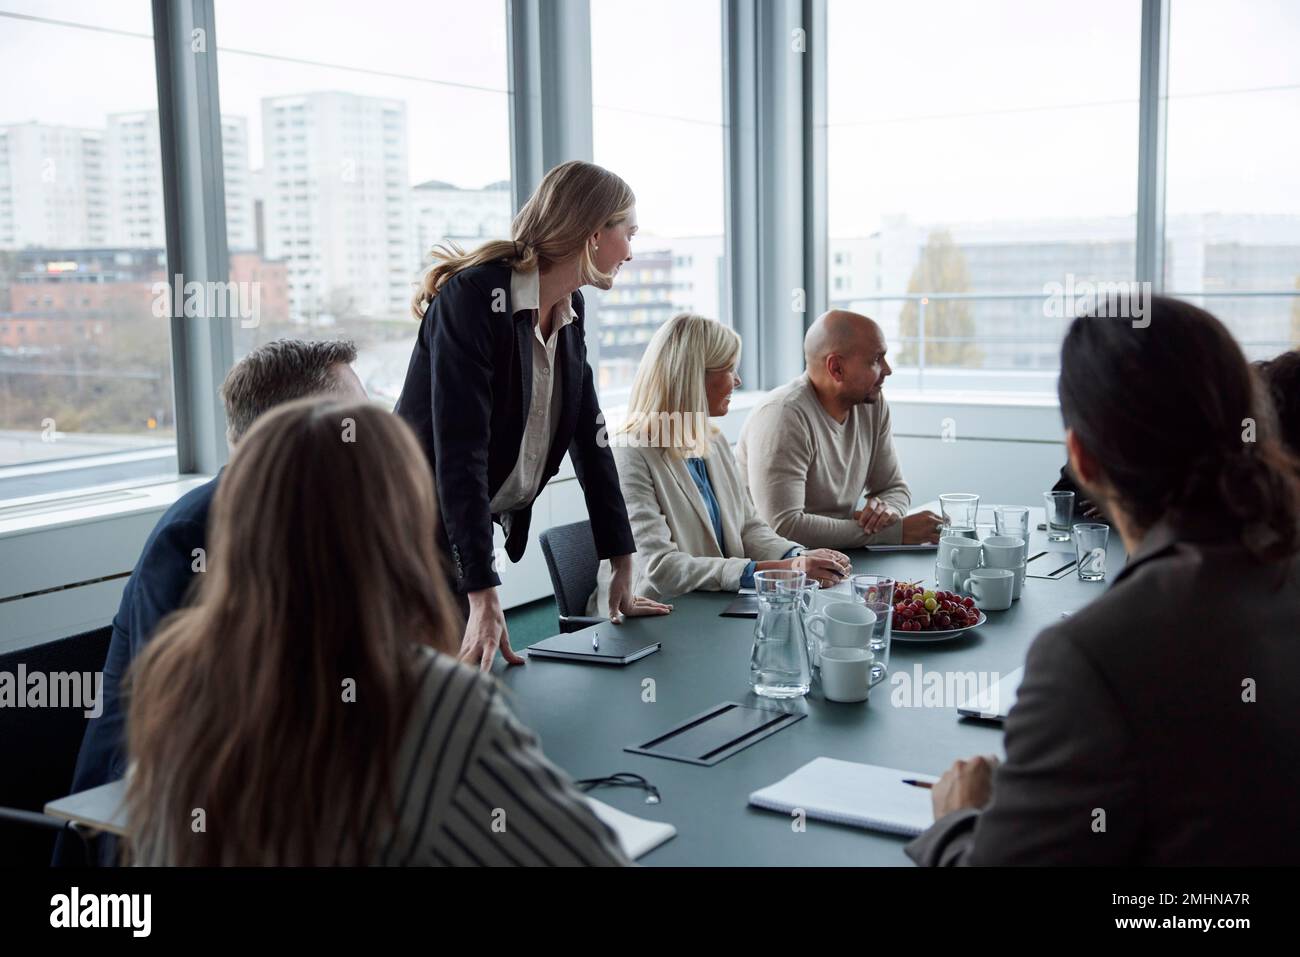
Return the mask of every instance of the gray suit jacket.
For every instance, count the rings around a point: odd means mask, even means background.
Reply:
[[[910,858],[923,865],[1047,864],[1193,865],[1294,864],[1300,861],[1300,586],[1300,559],[1262,566],[1216,529],[1175,530],[1158,524],[1108,590],[1093,603],[1040,634],[1030,648],[1018,697],[1005,726],[1006,760],[995,773],[989,806],[948,814],[905,848]]]

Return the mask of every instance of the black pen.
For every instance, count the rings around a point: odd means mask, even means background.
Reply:
[[[1062,572],[1077,564],[1077,559],[1071,561],[1052,572],[1048,573],[1048,578]]]
[[[932,783],[913,779],[904,779],[903,783],[913,786],[928,789],[932,789],[933,785]]]

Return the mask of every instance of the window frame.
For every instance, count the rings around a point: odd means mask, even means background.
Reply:
[[[830,299],[826,180],[827,0],[723,0],[724,214],[726,269],[721,293],[734,326],[746,342],[740,374],[752,388],[769,389],[798,374],[802,333]],[[218,91],[215,0],[152,0],[169,273],[200,281],[227,281],[228,272],[222,132]],[[590,0],[506,0],[512,195],[517,210],[551,166],[568,159],[592,159]],[[216,390],[233,362],[233,321],[187,322],[173,304],[171,335],[179,476],[215,473],[227,460],[224,413]],[[1165,138],[1170,0],[1142,0],[1136,278],[1163,292]],[[600,360],[595,308],[588,326],[588,351],[593,364]]]

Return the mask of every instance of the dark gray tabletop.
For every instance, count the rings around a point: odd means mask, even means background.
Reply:
[[[622,627],[662,640],[662,650],[622,668],[535,659],[520,667],[495,666],[519,718],[539,734],[546,754],[576,779],[629,771],[641,774],[661,790],[662,804],[646,805],[642,791],[629,788],[599,788],[592,795],[629,813],[674,824],[678,835],[640,860],[646,865],[907,865],[903,838],[809,819],[805,831],[794,830],[791,817],[748,807],[749,793],[771,784],[816,757],[824,756],[934,774],[943,773],[955,759],[983,753],[1001,753],[1002,732],[998,726],[959,718],[951,701],[940,707],[907,707],[894,675],[905,670],[912,685],[917,664],[925,672],[1011,672],[1022,665],[1030,643],[1040,630],[1098,596],[1107,584],[1080,582],[1072,570],[1061,580],[1028,579],[1021,599],[1005,612],[990,612],[988,623],[951,641],[929,644],[892,642],[888,676],[863,704],[826,702],[816,682],[807,698],[782,703],[752,695],[748,683],[754,620],[718,617],[735,595],[699,592],[676,598],[670,617],[630,620]],[[709,768],[622,751],[724,701],[801,710],[806,717]],[[852,552],[855,571],[933,583],[935,553],[874,553]],[[1029,553],[1054,552],[1030,564],[1030,573],[1044,574],[1074,559],[1073,542],[1047,544],[1043,531],[1032,531]],[[1108,580],[1122,567],[1125,551],[1112,531],[1107,561]],[[654,702],[643,702],[643,681],[654,678]]]

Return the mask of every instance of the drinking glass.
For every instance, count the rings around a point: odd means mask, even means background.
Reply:
[[[978,539],[976,528],[976,521],[980,498],[979,494],[969,493],[945,493],[938,496],[944,527],[940,534]]]
[[[999,506],[994,511],[995,529],[996,535],[1020,538],[1027,542],[1029,541],[1029,508],[1022,506]]]
[[[1075,493],[1071,491],[1051,491],[1044,493],[1048,541],[1056,542],[1069,541],[1075,500]]]
[[[1078,578],[1083,581],[1100,581],[1105,579],[1105,563],[1109,531],[1109,525],[1097,523],[1080,523],[1072,526],[1076,553]]]
[[[887,672],[892,623],[894,579],[878,575],[863,574],[852,576],[851,585],[855,599],[862,602],[875,613],[876,618],[870,642],[870,649],[875,657],[872,666],[872,682],[877,682]]]

